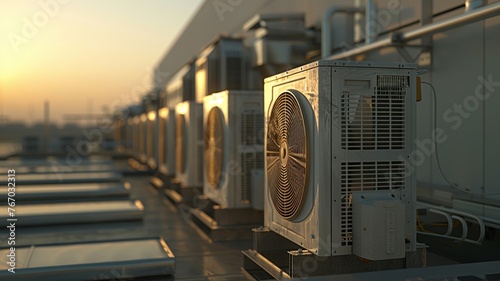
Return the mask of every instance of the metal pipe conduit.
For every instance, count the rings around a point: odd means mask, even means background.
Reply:
[[[428,232],[421,231],[417,231],[417,233],[421,234],[452,239],[461,242],[466,242],[474,244],[479,245],[483,242],[485,235],[485,226],[483,220],[479,217],[475,215],[468,213],[456,210],[438,206],[432,204],[421,202],[417,202],[417,208],[422,208],[427,209],[431,212],[442,215],[446,218],[448,225],[448,231],[444,234],[440,234]],[[467,223],[464,218],[466,218],[477,224],[479,226],[480,232],[476,240],[469,239],[467,238],[468,232],[468,228]],[[451,235],[450,226],[451,228],[450,222],[454,219],[460,221],[462,228],[462,236],[458,237]]]
[[[340,13],[354,14],[355,13],[364,13],[366,9],[359,7],[353,7],[331,6],[325,13],[322,19],[322,27],[321,32],[322,36],[321,41],[322,55],[320,57],[325,58],[331,54],[332,44],[332,28],[331,19],[335,14]]]
[[[471,23],[489,18],[495,16],[500,15],[500,1],[492,4],[488,5],[466,13],[438,22],[426,25],[407,32],[402,33],[398,35],[398,40],[403,41],[409,41],[415,39],[421,38],[422,36],[429,35],[445,31]],[[390,37],[385,39],[377,41],[371,44],[362,46],[354,49],[330,56],[326,59],[339,60],[358,55],[384,47],[391,46],[394,38]]]

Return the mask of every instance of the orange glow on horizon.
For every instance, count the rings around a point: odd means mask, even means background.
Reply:
[[[50,119],[62,124],[64,114],[94,114],[111,113],[115,110],[140,101],[140,96],[149,92],[153,78],[153,69],[176,36],[187,22],[202,0],[156,2],[150,5],[136,1],[125,2],[118,0],[99,1],[95,0],[24,0],[22,1],[1,1],[0,6],[0,39],[0,71],[0,114],[5,114],[11,121],[38,122],[43,121],[43,104],[45,100],[50,100]]]

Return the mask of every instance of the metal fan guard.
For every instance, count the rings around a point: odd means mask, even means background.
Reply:
[[[222,176],[224,153],[224,131],[223,114],[219,108],[213,107],[209,112],[207,118],[205,134],[205,169],[208,182],[211,188],[216,189],[219,187]]]
[[[267,182],[272,202],[276,211],[284,218],[288,220],[292,220],[299,216],[306,199],[308,187],[309,169],[309,160],[308,156],[309,148],[308,137],[304,117],[303,110],[295,93],[291,92],[283,92],[277,98],[269,115],[266,150],[267,176]]]

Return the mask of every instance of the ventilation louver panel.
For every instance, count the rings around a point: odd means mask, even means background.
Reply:
[[[362,95],[358,93],[352,93],[345,91],[341,94],[341,148],[349,150],[401,150],[405,149],[405,98],[407,94],[409,77],[404,76],[381,75],[377,77],[377,83],[373,95],[369,96]]]
[[[227,57],[226,61],[227,81],[227,89],[237,90],[242,88],[242,58],[240,57]]]
[[[223,169],[224,149],[224,130],[223,115],[220,109],[214,106],[209,112],[206,125],[205,138],[205,156],[206,162],[205,162],[208,181],[212,188],[219,188],[219,184],[221,179]]]
[[[292,220],[298,216],[304,204],[307,195],[308,183],[309,167],[307,134],[305,124],[304,116],[301,107],[297,98],[292,92],[283,92],[277,99],[271,111],[269,120],[266,151],[267,175],[269,190],[276,211],[285,219]]]
[[[395,190],[404,188],[405,182],[405,165],[403,161],[379,161],[377,162],[345,162],[341,163],[341,196],[342,200],[341,207],[341,226],[342,246],[351,245],[352,239],[352,211],[351,207],[353,191],[388,190]]]
[[[252,195],[252,191],[251,187],[252,185],[251,181],[252,175],[252,170],[257,169],[262,169],[264,165],[264,161],[262,151],[255,151],[253,152],[241,153],[241,169],[242,176],[241,181],[241,201],[247,203],[251,202]]]
[[[241,155],[242,180],[241,185],[242,189],[241,196],[241,201],[250,203],[252,194],[251,185],[252,170],[257,169],[262,169],[264,165],[263,155],[261,150],[253,149],[251,147],[263,145],[263,137],[264,133],[262,124],[264,124],[263,114],[259,111],[253,110],[247,110],[242,113],[241,130],[241,143],[243,146],[250,147],[251,152],[246,152]]]
[[[254,111],[247,111],[242,114],[242,119],[241,134],[242,138],[241,141],[242,145],[263,145],[263,134],[264,134],[263,130],[262,125],[264,121],[263,113],[257,113]]]

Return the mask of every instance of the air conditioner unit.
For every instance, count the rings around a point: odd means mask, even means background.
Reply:
[[[223,208],[239,208],[254,207],[258,209],[263,209],[262,202],[256,201],[260,204],[253,205],[252,197],[258,192],[263,197],[263,182],[252,182],[252,174],[254,170],[262,170],[264,161],[264,142],[263,91],[224,91],[205,97],[203,105],[204,117],[204,193],[207,197],[218,204]]]
[[[126,138],[125,134],[126,130],[126,121],[123,116],[119,113],[115,113],[112,120],[113,122],[113,131],[114,147],[115,151],[120,152],[124,152],[125,150]],[[62,151],[65,151],[65,147],[66,146],[61,143],[62,147]]]
[[[166,108],[159,109],[158,124],[158,169],[159,173],[165,176],[171,177],[175,176],[175,158],[176,154],[175,149],[175,110],[170,108]]]
[[[196,86],[195,101],[202,103],[204,97],[213,93],[228,90],[237,90],[244,89],[245,74],[244,49],[241,39],[223,37],[217,39],[202,51],[195,63],[196,67]]]
[[[135,117],[130,117],[128,118],[129,130],[127,134],[128,134],[128,138],[130,141],[130,155],[133,157],[137,156],[136,155],[136,144],[137,146],[136,137],[137,139],[136,130]]]
[[[416,251],[415,218],[415,174],[406,174],[406,159],[414,149],[415,127],[415,67],[401,64],[333,61],[318,61],[269,78],[265,79],[264,111],[267,118],[265,129],[265,225],[272,230],[313,253],[320,256],[331,256],[356,254],[363,258],[391,259],[398,258],[407,251]],[[364,231],[362,225],[367,222],[353,219],[353,204],[356,200],[358,207],[356,217],[368,215],[380,222],[379,226],[383,231],[365,230],[378,235],[378,239],[366,240],[366,235],[354,231]],[[397,199],[403,207],[398,209],[404,220],[392,215],[396,209],[370,213],[369,210],[381,210],[372,198]],[[370,255],[362,251],[354,252],[353,245],[368,246],[367,241],[386,245],[388,250],[377,255]],[[354,198],[371,198],[370,204]],[[389,202],[395,209],[399,204]],[[372,196],[373,191],[381,196]]]
[[[127,118],[125,133],[125,137],[126,141],[125,150],[129,155],[133,155],[134,151],[133,152],[134,138],[134,124],[132,116]]]
[[[131,106],[127,108],[125,116],[128,116],[127,127],[127,136],[129,148],[129,152],[131,156],[132,156],[138,160],[139,158],[139,129],[140,117],[138,116],[140,113],[140,106],[136,105],[135,106]]]
[[[140,138],[141,140],[140,133],[140,116],[134,116],[132,120],[133,120],[133,157],[137,160],[139,160],[140,156]]]
[[[298,14],[271,14],[265,15],[257,14],[246,22],[243,27],[246,35],[244,43],[248,50],[247,57],[248,64],[251,68],[260,72],[261,76],[260,81],[265,77],[276,74],[306,63],[307,53],[312,50],[318,47],[312,42],[314,36],[305,24],[305,16],[302,12]],[[249,71],[253,75],[249,75],[249,79],[254,80],[256,75]]]
[[[202,104],[191,101],[185,101],[178,104],[175,108],[176,125],[175,126],[176,167],[176,171],[175,180],[180,183],[181,187],[189,188],[194,187],[203,187],[203,164],[202,160],[203,134],[203,111]]]
[[[158,130],[157,121],[157,114],[155,110],[152,110],[147,113],[147,135],[146,139],[147,141],[146,145],[147,163],[150,169],[156,169],[158,164],[158,154],[157,150],[158,136],[157,128]]]
[[[147,113],[142,113],[139,117],[139,161],[144,164],[148,163],[147,162],[147,142],[148,144],[147,136],[148,138],[147,131]]]
[[[194,100],[195,94],[195,70],[194,61],[185,65],[172,77],[167,84],[163,93],[165,96],[164,98],[165,106],[169,108],[174,108],[179,103],[188,100]]]

